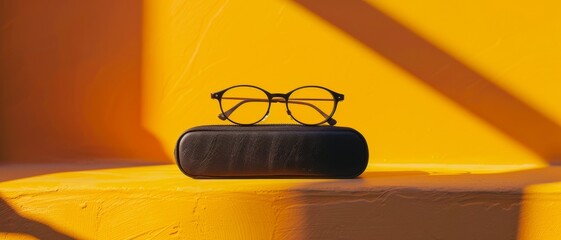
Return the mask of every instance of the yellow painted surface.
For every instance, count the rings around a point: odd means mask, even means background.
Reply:
[[[531,185],[524,190],[524,199],[520,213],[520,232],[519,239],[555,239],[559,238],[559,226],[561,226],[561,197],[557,194],[561,188],[561,181],[543,181],[543,183]]]
[[[1,162],[20,164],[0,167],[0,239],[67,238],[90,239],[302,239],[336,237],[356,239],[363,237],[437,239],[558,239],[561,207],[561,173],[557,167],[534,169],[561,160],[561,103],[559,96],[561,69],[561,2],[553,0],[525,2],[475,0],[463,3],[438,0],[415,3],[401,0],[345,1],[269,0],[263,1],[197,0],[125,2],[99,1],[84,3],[60,0],[59,4],[0,2],[2,30],[1,55]],[[335,116],[341,126],[351,126],[364,134],[370,146],[370,167],[360,180],[195,180],[185,177],[172,165],[72,172],[87,162],[173,162],[173,148],[180,133],[192,126],[218,123],[219,105],[209,98],[209,93],[237,84],[254,84],[273,92],[286,92],[302,85],[321,85],[346,95]],[[291,122],[282,107],[274,106],[266,124]],[[384,34],[365,34],[361,26],[379,30],[385,26],[399,27]],[[22,162],[66,162],[70,167],[27,165]],[[362,13],[371,13],[373,18],[363,18]]]
[[[109,0],[89,1],[55,0],[50,2],[42,1],[0,1],[0,81],[0,163],[61,162],[114,162],[118,161],[169,162],[159,142],[143,128],[141,118],[141,92],[142,5],[140,1],[132,0],[115,1]]]
[[[1,162],[110,162],[124,159],[149,162],[172,162],[172,148],[181,131],[196,125],[220,123],[217,103],[209,98],[209,93],[242,83],[258,85],[272,92],[286,92],[299,86],[311,84],[322,85],[347,95],[335,115],[340,125],[353,127],[362,132],[371,146],[371,160],[378,163],[451,164],[522,164],[539,165],[561,159],[560,101],[557,93],[559,89],[561,34],[557,24],[561,19],[559,1],[540,0],[529,3],[478,0],[462,3],[433,0],[421,4],[404,1],[330,1],[319,4],[311,0],[229,1],[133,1],[127,2],[99,1],[86,3],[64,0],[57,0],[58,5],[38,2],[2,2],[1,82]],[[274,106],[266,123],[292,123],[281,106]],[[339,19],[328,17],[330,11],[325,5],[340,11],[356,30],[344,26]],[[348,6],[358,6],[374,18],[354,18]],[[381,26],[399,26],[364,36],[360,35],[362,28],[375,28]],[[384,36],[394,40],[374,46]]]
[[[346,98],[339,106],[335,116],[341,125],[354,127],[364,134],[370,146],[371,161],[379,163],[494,164],[530,164],[539,165],[558,158],[538,156],[540,151],[529,147],[472,111],[432,88],[381,53],[367,46],[299,3],[312,1],[238,1],[215,0],[211,1],[145,1],[143,36],[143,94],[145,125],[162,143],[170,155],[177,137],[186,128],[198,125],[223,123],[216,116],[219,112],[217,101],[209,99],[209,93],[237,84],[254,84],[273,92],[286,92],[298,86],[313,84],[322,85],[345,94]],[[366,4],[402,24],[406,29],[422,38],[483,77],[484,81],[494,84],[556,125],[561,122],[561,102],[557,93],[561,86],[558,80],[561,75],[561,31],[558,27],[561,17],[560,1],[540,0],[531,3],[475,0],[463,3],[436,0],[421,2],[376,0]],[[485,99],[482,105],[493,105],[497,92],[487,91],[484,83],[476,79],[467,86],[462,86],[463,95],[451,98]],[[534,128],[546,124],[510,118],[510,126],[532,133]],[[281,106],[273,109],[266,123],[282,123],[291,122]],[[561,145],[557,130],[546,130],[550,136],[543,134],[543,145],[553,142],[554,147],[546,151],[558,152]],[[518,107],[509,105],[503,109],[497,109],[496,114],[508,115],[509,111]],[[437,74],[448,66],[444,64],[441,69],[426,69]],[[453,85],[456,79],[444,79]]]
[[[407,170],[384,167],[370,167],[361,178],[348,180],[312,179],[193,180],[181,174],[175,165],[157,166],[63,172],[27,177],[0,182],[0,239],[26,239],[32,237],[43,239],[63,239],[67,238],[90,239],[331,239],[343,238],[360,239],[432,239],[556,239],[559,233],[557,217],[561,198],[561,171],[559,167],[519,170],[506,172],[465,168],[444,170],[440,169]],[[16,172],[30,168],[41,168],[42,165],[16,166],[6,169],[0,169],[0,173]]]

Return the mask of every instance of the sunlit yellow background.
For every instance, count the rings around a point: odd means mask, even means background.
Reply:
[[[0,239],[25,239],[31,236],[60,239],[63,233],[76,238],[187,238],[194,235],[209,239],[303,238],[333,233],[351,238],[380,229],[378,223],[386,224],[386,234],[433,233],[460,235],[470,226],[482,227],[474,232],[487,236],[516,236],[521,239],[559,239],[561,169],[556,166],[561,160],[561,0],[510,1],[502,0],[447,1],[443,0],[410,1],[402,0],[339,1],[378,13],[385,22],[396,23],[417,42],[429,44],[428,52],[444,55],[449,62],[431,70],[431,57],[411,55],[410,41],[395,41],[389,53],[364,43],[364,36],[348,33],[378,24],[354,15],[345,8],[331,9],[331,14],[354,21],[350,29],[339,26],[317,9],[335,0],[175,0],[18,1],[0,0],[0,201]],[[221,110],[209,94],[236,84],[254,84],[275,93],[284,93],[303,85],[321,85],[346,95],[335,114],[339,126],[357,128],[367,139],[370,151],[370,166],[362,178],[350,180],[253,179],[200,181],[184,177],[174,164],[173,150],[178,137],[184,130],[198,125],[229,124],[216,118]],[[480,76],[448,96],[426,80],[454,68],[454,61],[463,70]],[[281,103],[275,105],[265,123],[293,123]],[[492,115],[509,126],[508,130],[478,110],[500,105]],[[389,193],[399,187],[414,190],[414,197]],[[481,219],[500,224],[507,221],[512,229],[497,229]],[[437,83],[453,88],[459,79],[449,78]],[[137,163],[168,165],[115,169]],[[449,201],[444,197],[457,192],[464,201]],[[4,216],[19,224],[2,225]],[[426,71],[424,79],[408,70]],[[409,66],[395,62],[395,56],[400,56]],[[529,113],[528,118],[514,113]],[[349,219],[358,224],[344,224]],[[401,225],[405,218],[411,225]]]
[[[542,164],[543,160],[511,138],[452,101],[416,79],[402,69],[298,4],[290,1],[146,1],[144,6],[143,49],[143,113],[145,126],[160,140],[170,157],[178,135],[187,128],[197,125],[223,123],[216,116],[219,112],[218,104],[209,98],[209,93],[237,84],[253,84],[275,92],[286,92],[301,85],[322,85],[345,94],[346,98],[340,105],[335,115],[339,125],[353,127],[365,135],[370,147],[371,163],[494,164]],[[514,3],[510,1],[485,1],[451,2],[434,0],[415,3],[396,1],[369,1],[370,5],[384,12],[416,33],[556,122],[561,122],[561,102],[558,93],[561,88],[561,32],[559,28],[561,6],[558,1],[544,1],[529,3]],[[266,123],[291,123],[281,106],[273,109]]]

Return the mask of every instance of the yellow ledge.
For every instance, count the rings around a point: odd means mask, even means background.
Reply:
[[[561,167],[518,169],[513,167],[466,170],[466,166],[456,169],[449,167],[412,168],[408,171],[406,166],[371,166],[360,179],[342,180],[317,179],[313,180],[291,179],[247,180],[194,180],[182,175],[174,165],[168,165],[71,171],[63,166],[54,167],[51,163],[47,172],[60,172],[27,177],[17,173],[43,169],[46,165],[23,165],[1,166],[0,173],[4,181],[0,183],[0,239],[263,239],[494,239],[557,239],[561,234],[561,177]]]

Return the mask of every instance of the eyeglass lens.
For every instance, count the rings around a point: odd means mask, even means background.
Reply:
[[[224,116],[234,123],[241,124],[253,124],[262,120],[267,114],[270,108],[270,102],[267,93],[258,88],[250,86],[237,86],[229,89],[223,93],[220,103]],[[319,87],[308,86],[297,89],[292,92],[289,97],[288,102],[283,98],[274,97],[273,102],[285,103],[293,119],[302,124],[314,125],[323,123],[332,115],[335,108],[335,101],[331,92]]]
[[[295,90],[289,97],[288,104],[288,108],[293,118],[300,123],[313,125],[325,122],[331,115],[335,106],[335,101],[331,93],[324,89],[316,87],[305,87]]]
[[[261,121],[266,115],[270,105],[267,94],[258,88],[247,86],[238,86],[240,87],[235,87],[228,90],[222,95],[221,102],[221,107],[223,112],[230,121],[239,124],[252,124]]]

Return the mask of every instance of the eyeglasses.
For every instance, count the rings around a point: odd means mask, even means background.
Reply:
[[[332,118],[335,112],[338,102],[344,100],[344,95],[320,86],[305,86],[297,88],[285,94],[277,93],[270,93],[265,90],[255,86],[249,85],[237,85],[215,93],[211,93],[211,98],[218,100],[220,106],[221,112],[217,117],[222,120],[228,120],[234,124],[243,125],[253,125],[265,119],[269,113],[271,103],[285,103],[287,112],[290,117],[297,122],[304,125],[319,125],[326,122],[330,125],[334,125],[338,122]]]

